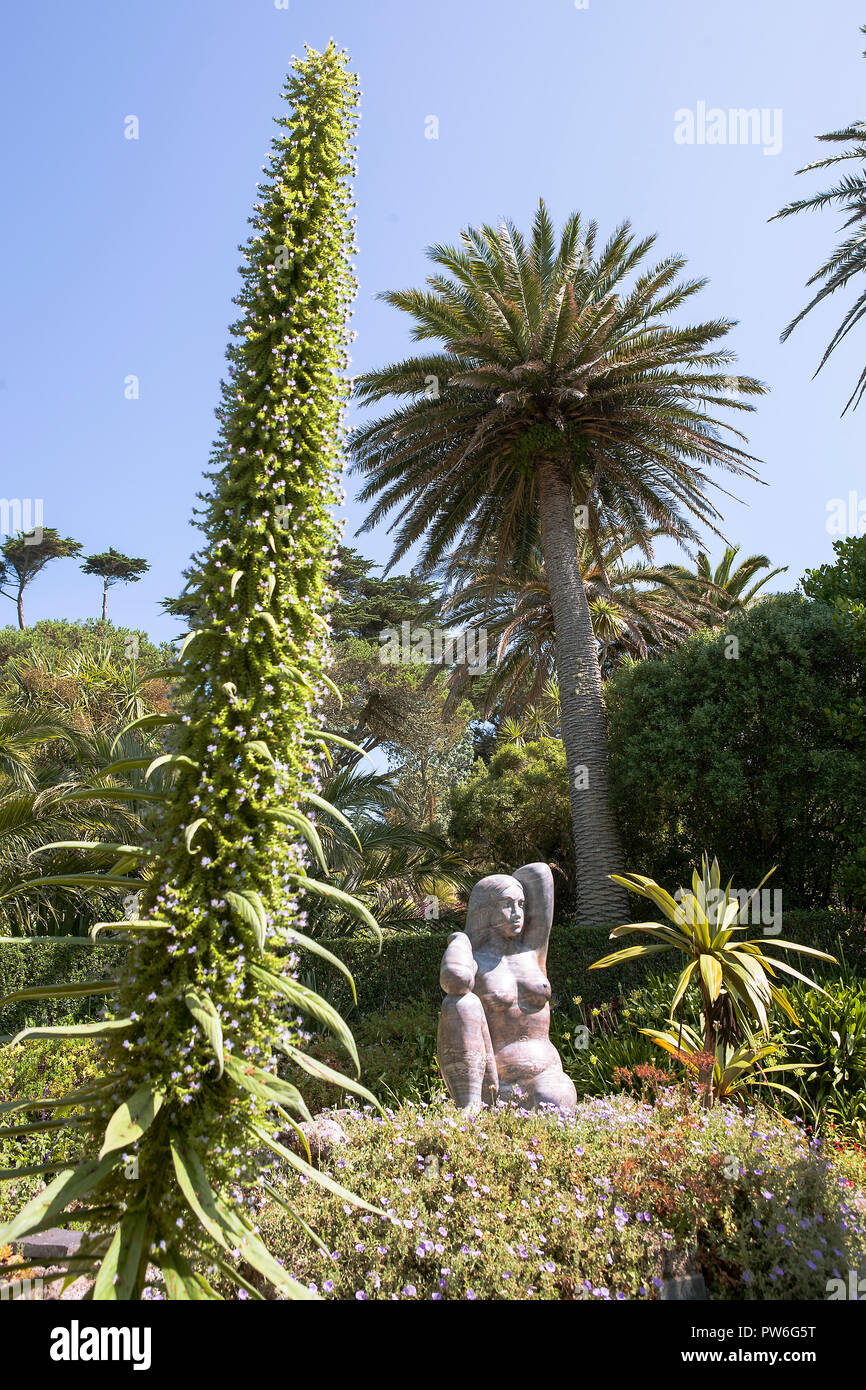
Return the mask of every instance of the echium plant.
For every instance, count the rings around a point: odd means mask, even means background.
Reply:
[[[291,113],[281,116],[244,255],[241,319],[234,325],[209,491],[198,521],[206,539],[188,574],[188,590],[206,619],[184,642],[176,680],[183,716],[148,716],[137,723],[175,722],[171,751],[153,761],[174,777],[152,846],[78,845],[78,850],[114,860],[107,881],[141,893],[138,917],[113,927],[126,933],[130,950],[105,1023],[26,1031],[23,1035],[97,1033],[104,1041],[106,1069],[102,1081],[57,1101],[14,1102],[4,1110],[52,1110],[57,1126],[91,1135],[77,1163],[61,1172],[0,1233],[0,1244],[54,1225],[69,1207],[89,1232],[74,1272],[95,1274],[95,1298],[140,1298],[150,1265],[162,1270],[169,1297],[214,1298],[213,1270],[258,1297],[262,1278],[291,1296],[310,1296],[266,1250],[251,1221],[264,1150],[342,1192],[277,1138],[307,1112],[298,1088],[276,1074],[277,1049],[302,1071],[338,1076],[303,1053],[305,1014],[333,1027],[358,1067],[352,1035],[328,1004],[298,983],[296,947],[328,954],[303,936],[305,892],[336,893],[306,874],[307,849],[320,856],[320,841],[303,804],[328,811],[311,787],[323,745],[313,719],[326,684],[328,579],[334,558],[349,313],[354,292],[352,192],[356,80],[332,45],[298,62],[284,92]],[[101,780],[103,797],[112,778],[142,763],[116,761]],[[113,792],[139,801],[143,792],[128,785]],[[337,894],[369,922],[368,910]],[[127,877],[132,866],[141,866],[145,878]],[[2,1132],[27,1133],[26,1123]]]

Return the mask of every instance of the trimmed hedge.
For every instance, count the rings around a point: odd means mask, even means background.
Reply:
[[[410,1004],[440,1004],[439,969],[448,931],[425,934],[397,934],[386,937],[379,952],[374,938],[351,937],[325,943],[349,967],[355,979],[360,1014],[378,1014]],[[674,959],[654,956],[647,961],[631,961],[614,969],[589,971],[590,964],[630,941],[609,942],[609,927],[577,927],[559,922],[552,931],[548,963],[554,1005],[566,1006],[579,995],[585,1008],[597,1007],[641,984]],[[0,995],[41,984],[64,983],[115,977],[125,948],[116,944],[79,945],[62,938],[30,939],[26,941],[0,944]],[[840,955],[856,973],[866,978],[866,916],[838,911],[792,911],[785,913],[782,937]],[[0,1035],[10,1035],[24,1027],[94,1019],[102,1005],[102,995],[75,1000],[21,1002],[0,1008]],[[304,952],[301,973],[348,1016],[355,1010],[344,976]],[[823,966],[809,957],[790,957],[808,975],[819,975]],[[773,936],[760,938],[772,949]]]
[[[22,989],[54,984],[67,984],[117,977],[126,947],[115,944],[45,937],[0,942],[0,997]],[[94,1021],[107,996],[93,995],[71,1000],[20,1001],[0,1007],[0,1038],[11,1036],[26,1026],[43,1026]]]
[[[350,938],[326,944],[351,970],[356,982],[359,1011],[364,1014],[379,1013],[408,1004],[442,1001],[438,972],[448,932],[425,934],[402,934],[386,937],[379,955],[374,939]],[[578,995],[586,1008],[597,1007],[638,986],[674,959],[654,956],[645,961],[630,961],[618,967],[592,972],[588,966],[616,949],[635,943],[636,937],[610,943],[608,927],[578,927],[559,922],[552,931],[547,969],[552,986],[554,1004],[566,1005]],[[834,911],[786,911],[781,936],[844,957],[850,967],[866,978],[866,917]],[[351,994],[342,976],[318,966],[315,972],[317,985],[346,1013],[351,1013]],[[812,976],[821,972],[823,963],[779,951],[779,956],[791,955],[791,963]],[[771,949],[773,936],[759,937]],[[746,935],[759,935],[751,929]]]

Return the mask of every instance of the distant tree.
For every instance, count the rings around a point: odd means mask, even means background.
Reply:
[[[143,573],[147,572],[151,566],[143,558],[127,557],[111,547],[108,552],[92,555],[86,558],[85,562],[81,567],[84,574],[100,576],[103,580],[102,621],[107,621],[107,597],[108,589],[118,583],[137,582]]]
[[[22,533],[8,539],[0,549],[0,593],[16,603],[19,626],[22,631],[25,626],[23,614],[23,591],[51,560],[75,556],[80,552],[82,544],[70,538],[61,538],[55,528],[42,528],[40,541],[35,540],[36,531],[29,536]],[[2,586],[10,582],[17,592],[9,594]]]
[[[787,566],[770,569],[770,559],[765,555],[752,555],[735,564],[740,546],[727,546],[719,564],[713,570],[707,555],[702,551],[697,554],[696,569],[692,571],[680,566],[669,566],[681,589],[693,605],[700,624],[709,627],[720,626],[732,614],[748,607],[763,587],[776,576],[787,572]],[[760,571],[765,569],[770,572],[751,584]]]
[[[379,580],[369,572],[380,567],[347,546],[340,545],[338,549],[339,568],[332,579],[339,598],[331,618],[336,641],[349,637],[356,637],[375,644],[385,628],[399,628],[403,620],[419,627],[435,623],[438,607],[437,586],[411,575]]]
[[[857,752],[859,769],[866,769],[866,535],[848,537],[834,542],[836,561],[807,571],[801,583],[805,594],[830,606],[834,615],[834,624],[852,645],[856,659],[854,682],[850,686],[839,680],[834,687],[831,713],[837,733]],[[853,893],[858,903],[866,903],[866,829],[862,818],[848,822],[851,854],[840,867],[840,877],[843,887]]]

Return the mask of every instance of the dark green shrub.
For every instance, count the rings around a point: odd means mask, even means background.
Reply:
[[[449,827],[450,838],[484,872],[508,872],[524,863],[540,860],[550,863],[557,880],[558,908],[565,916],[573,899],[574,850],[565,756],[560,740],[541,739],[521,746],[510,745],[496,750],[486,767],[479,758],[469,779],[452,793],[452,812]]]
[[[779,866],[770,886],[782,890],[785,906],[812,907],[832,901],[838,866],[849,852],[851,830],[866,818],[866,772],[855,744],[841,732],[831,713],[843,691],[856,689],[860,672],[856,646],[828,605],[791,594],[770,597],[730,619],[725,629],[696,634],[662,657],[619,670],[608,684],[612,800],[622,833],[626,865],[665,884],[679,882],[706,849],[737,875],[734,887],[753,888],[774,863]]]

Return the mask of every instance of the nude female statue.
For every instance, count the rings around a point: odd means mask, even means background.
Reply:
[[[551,989],[546,973],[546,959],[553,914],[553,878],[548,864],[534,863],[518,868],[513,875],[491,875],[477,882],[470,895],[465,931],[450,934],[440,969],[440,982],[445,994],[438,1031],[438,1061],[455,1106],[473,1112],[497,1099],[517,1098],[525,1109],[545,1103],[572,1111],[577,1103],[574,1085],[564,1073],[558,1053],[549,1040],[550,999]]]

